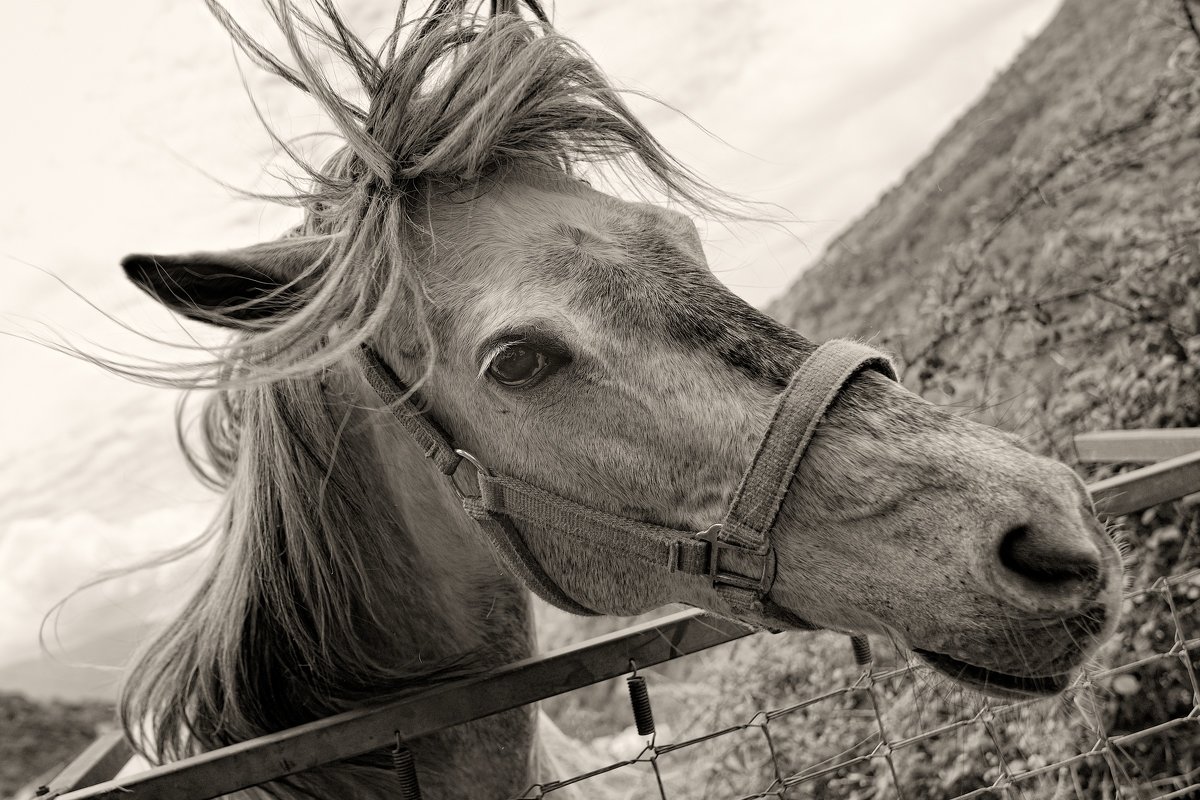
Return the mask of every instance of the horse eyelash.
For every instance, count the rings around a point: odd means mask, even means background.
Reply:
[[[477,379],[483,379],[487,371],[496,357],[506,350],[514,346],[523,344],[527,345],[534,344],[523,338],[518,339],[509,339],[499,342],[487,351],[482,360],[481,366],[477,375]]]

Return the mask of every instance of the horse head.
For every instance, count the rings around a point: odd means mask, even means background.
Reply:
[[[509,519],[537,572],[580,609],[626,615],[680,602],[770,627],[818,627],[889,635],[958,681],[1002,696],[1057,693],[1117,623],[1121,585],[1120,556],[1096,517],[1084,486],[1068,466],[1027,452],[1014,437],[929,404],[877,369],[852,370],[810,421],[779,411],[780,398],[817,347],[739,299],[710,272],[694,221],[676,208],[619,199],[577,178],[573,165],[598,155],[638,159],[668,191],[706,206],[694,183],[640,126],[586,58],[551,30],[539,35],[513,15],[501,15],[479,29],[434,22],[387,63],[366,68],[370,106],[357,116],[302,64],[299,77],[336,120],[347,141],[303,199],[307,217],[296,235],[232,252],[126,258],[125,271],[139,287],[186,316],[224,324],[285,354],[292,341],[319,334],[329,361],[347,364],[363,344],[418,397],[427,420],[481,467],[613,519],[660,529],[701,532],[724,519],[767,431],[815,423],[802,457],[781,486],[769,533],[769,579],[752,603],[735,602],[711,573],[647,566],[618,531],[578,537],[544,519]],[[714,555],[721,569],[737,569],[739,554]]]

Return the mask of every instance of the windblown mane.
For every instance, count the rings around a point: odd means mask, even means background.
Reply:
[[[213,13],[251,60],[311,95],[333,122],[345,143],[322,168],[307,165],[276,137],[307,174],[307,184],[275,200],[302,207],[305,222],[293,234],[322,243],[323,257],[270,300],[286,310],[264,323],[238,323],[243,331],[185,378],[141,377],[172,385],[217,387],[202,415],[202,452],[189,454],[204,479],[226,491],[225,504],[210,533],[217,541],[211,570],[180,616],[139,655],[123,689],[120,712],[132,739],[151,760],[169,760],[252,737],[463,673],[473,666],[461,661],[421,664],[371,648],[402,622],[382,583],[420,585],[417,575],[407,580],[396,542],[400,522],[387,511],[373,452],[346,453],[356,411],[327,386],[322,372],[380,330],[386,315],[403,306],[432,356],[433,339],[423,324],[421,279],[407,265],[425,234],[423,210],[441,190],[486,184],[521,162],[535,161],[569,173],[585,162],[607,161],[629,182],[644,180],[689,206],[717,210],[712,191],[678,164],[637,121],[595,65],[575,44],[552,30],[536,2],[527,3],[537,21],[527,22],[512,13],[483,18],[467,10],[466,0],[443,0],[425,17],[405,23],[403,3],[393,33],[374,54],[325,0],[311,16],[287,0],[271,0],[266,4],[286,40],[292,67],[249,36],[215,0],[208,0]],[[333,89],[329,58],[354,74],[364,105]],[[346,794],[326,778],[297,778],[276,790]]]
[[[293,234],[317,238],[325,247],[324,256],[285,290],[288,312],[252,327],[252,334],[236,339],[206,373],[231,364],[257,368],[238,372],[244,380],[310,371],[333,362],[378,331],[384,317],[402,303],[430,347],[433,343],[422,323],[420,278],[408,268],[413,245],[428,239],[421,222],[436,193],[457,187],[482,191],[509,168],[535,161],[570,174],[585,164],[604,164],[603,177],[638,191],[648,187],[696,210],[725,213],[719,194],[674,159],[639,122],[593,61],[573,41],[553,31],[536,1],[527,3],[537,19],[529,23],[513,12],[485,18],[467,10],[467,0],[441,0],[428,15],[405,23],[402,2],[395,29],[374,55],[327,0],[320,1],[321,16],[308,16],[288,0],[265,0],[296,65],[289,66],[254,39],[214,0],[206,0],[218,20],[252,61],[309,94],[332,121],[344,143],[322,168],[311,165],[267,127],[274,141],[302,170],[307,180],[289,195],[267,198],[303,209],[305,221]],[[338,65],[354,77],[355,92],[336,91],[332,75]],[[331,340],[327,335],[334,322],[343,335]],[[362,95],[362,104],[346,94]]]

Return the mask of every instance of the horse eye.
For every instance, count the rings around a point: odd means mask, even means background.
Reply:
[[[527,385],[545,374],[552,365],[552,360],[547,354],[526,343],[516,342],[504,348],[493,358],[487,369],[488,374],[500,384],[512,387],[518,387]]]

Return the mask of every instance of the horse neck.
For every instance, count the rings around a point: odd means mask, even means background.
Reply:
[[[401,549],[409,560],[404,572],[419,586],[397,586],[403,621],[398,624],[391,646],[411,658],[463,662],[471,671],[483,671],[531,655],[534,641],[528,593],[503,571],[466,516],[445,479],[426,460],[417,444],[406,434],[354,367],[339,369],[336,378],[350,409],[357,409],[360,418],[346,430],[349,441],[372,464],[370,471],[381,479],[379,500],[399,522],[397,536],[403,538]],[[514,795],[530,785],[535,723],[530,709],[517,709],[447,731],[443,731],[409,742],[417,761],[422,787],[427,797],[497,797]],[[380,784],[379,775],[346,775],[360,797],[391,797],[395,790],[389,779]]]

